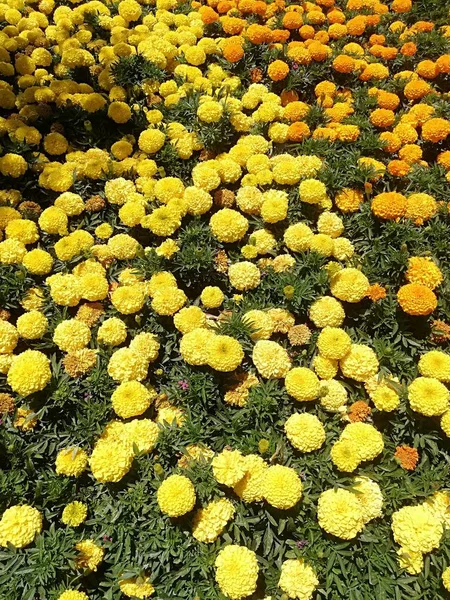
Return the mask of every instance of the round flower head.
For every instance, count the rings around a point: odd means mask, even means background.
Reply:
[[[202,303],[206,308],[210,309],[214,309],[220,307],[223,302],[225,297],[222,291],[219,287],[213,286],[206,286],[203,290],[201,294],[200,299]]]
[[[254,289],[259,285],[261,276],[260,272],[257,266],[247,261],[243,261],[232,265],[229,267],[228,272],[230,283],[233,287],[240,291],[244,291]]]
[[[223,498],[218,500],[210,502],[205,508],[200,509],[195,513],[193,521],[193,528],[192,532],[194,538],[201,542],[214,542],[222,532],[230,519],[233,517],[235,510],[233,504],[227,499]]]
[[[56,474],[61,475],[72,476],[77,477],[81,475],[86,468],[88,463],[88,457],[85,451],[76,447],[69,447],[61,450],[58,454],[56,460]]]
[[[442,582],[444,586],[444,588],[448,591],[450,591],[450,567],[447,567],[442,574]]]
[[[0,546],[6,547],[9,543],[18,548],[23,548],[31,544],[42,529],[42,517],[38,510],[25,504],[13,506],[5,510],[0,521]]]
[[[337,328],[325,327],[319,335],[317,342],[318,349],[322,356],[335,360],[344,358],[351,348],[351,338],[344,330]]]
[[[96,444],[89,460],[90,467],[93,475],[96,480],[103,483],[110,482],[118,482],[126,475],[131,468],[134,456],[131,444],[126,439],[120,442],[109,439],[99,439]]]
[[[420,374],[425,377],[434,378],[446,383],[450,382],[450,356],[447,354],[439,350],[433,350],[424,354],[419,360],[418,367]]]
[[[226,335],[217,335],[210,338],[208,342],[207,355],[207,359],[209,366],[218,371],[225,372],[229,372],[235,370],[242,362],[244,355],[242,347],[238,340]]]
[[[104,550],[94,542],[91,540],[82,540],[75,545],[75,549],[79,552],[75,560],[76,567],[79,569],[88,569],[93,572],[97,571],[98,565],[102,562],[104,554]]]
[[[177,313],[174,316],[174,325],[180,332],[184,334],[199,328],[206,326],[206,315],[198,306],[191,306],[183,308]]]
[[[450,393],[443,383],[432,377],[417,377],[408,387],[408,397],[411,408],[415,411],[427,416],[440,416],[448,410],[449,406]]]
[[[5,320],[0,320],[0,353],[5,354],[9,354],[13,352],[18,342],[19,338],[19,334],[16,328],[12,324]]]
[[[348,395],[346,388],[342,384],[342,383],[334,379],[326,379],[321,381],[320,382],[320,403],[323,408],[328,411],[333,412],[337,411],[347,403]]]
[[[26,350],[15,357],[8,372],[7,381],[13,391],[22,396],[26,396],[42,390],[47,386],[51,379],[50,360],[42,353],[35,350]]]
[[[367,523],[372,520],[381,516],[382,516],[383,496],[380,488],[378,484],[372,480],[366,477],[355,477],[352,489],[363,508],[364,515],[363,513],[364,522]]]
[[[286,376],[291,366],[291,362],[287,352],[281,345],[276,342],[267,340],[260,340],[255,343],[252,355],[252,359],[255,366],[261,376],[268,379],[277,378],[282,378]]]
[[[301,600],[310,600],[313,596],[315,590],[320,583],[312,567],[306,563],[303,559],[288,559],[282,563],[280,577],[278,585],[282,591],[286,593],[289,598]]]
[[[81,321],[76,319],[68,319],[58,324],[54,331],[53,340],[60,349],[65,352],[72,352],[86,347],[90,340],[91,334],[89,327]]]
[[[311,452],[320,448],[323,444],[325,440],[325,431],[323,425],[317,417],[308,413],[293,413],[286,422],[284,426],[287,438],[296,449],[303,452]]]
[[[180,342],[180,354],[185,362],[191,365],[205,365],[209,358],[209,342],[215,337],[213,332],[207,329],[199,328],[201,329],[196,329],[184,335],[183,336]]]
[[[320,527],[330,534],[345,540],[353,539],[361,532],[364,526],[364,511],[362,505],[358,500],[356,494],[340,488],[325,490],[320,496],[318,502],[318,520]]]
[[[246,473],[246,462],[240,451],[224,449],[223,451],[213,458],[212,463],[213,472],[214,476],[218,482],[229,487],[233,487],[243,478]]]
[[[87,507],[85,504],[78,501],[75,501],[65,506],[62,515],[61,520],[64,524],[73,527],[77,527],[86,520],[87,514]]]
[[[295,367],[288,372],[285,378],[285,384],[288,394],[298,401],[310,401],[314,400],[319,396],[320,388],[319,380],[312,370],[305,367]]]
[[[113,393],[111,399],[113,409],[118,416],[124,419],[141,415],[148,409],[152,401],[156,396],[156,392],[151,388],[149,389],[137,381],[123,381],[116,389]]]
[[[323,328],[328,326],[331,327],[339,327],[342,323],[345,317],[345,313],[341,303],[333,297],[325,296],[318,299],[311,305],[309,313],[310,318],[316,327]]]
[[[242,214],[232,209],[225,208],[220,210],[211,217],[210,221],[210,225],[213,235],[221,242],[233,243],[241,239],[246,234],[248,227],[248,221]]]
[[[22,338],[31,340],[40,339],[46,332],[48,328],[48,319],[40,312],[36,310],[32,310],[32,311],[22,314],[17,320],[16,324],[18,333]]]
[[[196,500],[195,489],[191,481],[186,477],[182,475],[170,475],[160,486],[157,493],[157,500],[161,511],[171,517],[179,517],[189,512],[193,509]]]
[[[245,474],[233,487],[235,493],[245,502],[260,502],[263,498],[262,484],[264,480],[265,470],[269,467],[261,456],[253,454],[243,456],[244,464]]]
[[[273,465],[264,471],[262,492],[265,499],[269,504],[279,509],[286,510],[291,508],[296,505],[301,498],[302,494],[302,486],[301,481],[294,469],[280,465]]]
[[[367,346],[360,344],[352,344],[349,351],[340,361],[340,367],[344,376],[358,381],[365,381],[378,372],[379,364],[375,352]]]
[[[108,364],[108,374],[115,380],[120,382],[133,380],[140,381],[146,378],[149,364],[145,356],[137,351],[130,348],[120,348],[113,353]]]
[[[440,519],[434,515],[430,508],[425,504],[414,506],[406,506],[393,513],[392,518],[392,529],[395,541],[402,546],[414,552],[428,553],[439,546],[443,533],[443,525]]]
[[[414,316],[426,316],[433,312],[437,306],[437,298],[433,291],[428,287],[422,284],[416,283],[412,283],[401,286],[397,294],[397,298],[400,306],[405,313]]]
[[[369,287],[369,282],[366,276],[360,271],[354,268],[344,268],[337,273],[332,277],[330,286],[332,294],[340,300],[352,303],[360,302],[366,295]]]
[[[242,546],[234,545],[228,545],[219,552],[215,562],[216,572],[216,580],[220,589],[224,595],[232,600],[239,600],[253,594],[256,588],[259,571],[257,560],[254,552]]]

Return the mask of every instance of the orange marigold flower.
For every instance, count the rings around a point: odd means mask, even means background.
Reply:
[[[438,76],[439,72],[436,63],[430,60],[423,60],[418,63],[416,69],[416,73],[420,76],[426,79],[434,79]]]
[[[446,138],[450,133],[450,122],[445,119],[441,118],[433,118],[424,123],[422,130],[422,138],[433,143],[437,143],[446,139]]]
[[[367,23],[367,17],[362,15],[358,15],[347,22],[347,30],[349,35],[354,36],[358,36],[362,35],[365,31]]]
[[[303,24],[303,20],[302,16],[299,12],[293,11],[289,11],[285,13],[282,22],[283,26],[287,29],[291,30],[295,29],[299,29]]]
[[[450,325],[442,320],[435,320],[432,324],[431,340],[436,343],[444,343],[450,340]]]
[[[414,471],[417,465],[419,458],[419,454],[417,449],[404,445],[396,447],[395,456],[401,466],[406,470],[410,471]]]
[[[437,163],[442,165],[446,170],[450,170],[450,151],[444,151],[439,154],[437,158]]]
[[[306,138],[310,136],[310,129],[308,125],[304,122],[293,122],[289,127],[287,136],[289,141],[295,142],[299,142]]]
[[[341,24],[345,23],[346,19],[345,14],[340,10],[336,8],[327,13],[327,19],[330,24]]]
[[[420,79],[408,81],[404,89],[404,93],[405,97],[409,100],[418,100],[429,94],[432,90],[431,86],[425,81]]]
[[[380,134],[379,139],[385,143],[383,150],[384,150],[390,153],[396,153],[401,148],[402,144],[401,140],[398,136],[391,132],[384,132]]]
[[[384,91],[385,90],[380,90],[377,94],[377,103],[380,108],[392,110],[396,110],[400,103],[400,99],[397,94],[392,93]]]
[[[408,259],[408,268],[405,275],[408,282],[421,284],[433,290],[443,281],[443,276],[440,270],[430,257],[419,257],[415,256]]]
[[[430,314],[437,308],[437,298],[433,291],[421,284],[413,283],[409,283],[400,288],[397,294],[398,301],[403,311],[408,314],[414,316],[425,316]]]
[[[376,34],[372,34],[369,39],[369,44],[370,46],[377,45],[384,45],[386,39],[384,35]]]
[[[355,68],[355,60],[350,56],[341,54],[337,56],[334,60],[332,64],[333,67],[337,72],[345,74],[352,73]]]
[[[328,31],[328,35],[330,39],[337,40],[347,35],[347,27],[343,24],[338,23],[334,23],[329,26]]]
[[[377,284],[370,285],[367,292],[367,297],[374,302],[376,302],[385,298],[386,298],[387,294],[386,288],[377,283]]]
[[[416,163],[422,159],[422,149],[416,144],[408,144],[402,147],[399,153],[399,158],[410,164]]]
[[[236,41],[231,38],[229,38],[224,45],[222,52],[225,59],[232,63],[237,62],[244,56],[244,50],[242,44]]]
[[[334,201],[338,209],[345,213],[349,213],[356,212],[359,208],[363,200],[363,193],[358,190],[347,188],[343,188],[345,189],[340,190],[335,197]]]
[[[210,24],[215,22],[219,20],[219,15],[217,14],[215,10],[208,6],[201,6],[199,10],[199,13],[201,17],[202,22],[206,24]]]
[[[389,173],[394,176],[399,177],[403,177],[409,173],[411,167],[406,161],[402,160],[393,160],[389,162],[387,168]]]
[[[271,31],[268,27],[256,24],[252,24],[247,28],[245,36],[254,44],[259,44],[266,43],[272,41],[271,36]]]
[[[234,17],[228,17],[228,16],[221,19],[222,23],[222,27],[225,33],[229,35],[234,36],[239,35],[243,31],[247,24],[247,22],[243,19],[238,18]],[[231,38],[226,41],[230,42]]]
[[[303,25],[299,30],[300,37],[305,40],[314,38],[315,32],[314,28],[310,25]]]
[[[382,47],[380,54],[380,56],[383,60],[387,61],[388,60],[393,60],[398,55],[398,51],[397,48],[393,47]]]
[[[263,73],[261,69],[255,67],[250,70],[250,77],[252,82],[255,83],[259,83],[263,78]]]
[[[391,8],[394,12],[399,13],[406,13],[410,11],[411,11],[412,5],[412,4],[411,0],[394,0],[391,5]]]
[[[326,60],[328,56],[329,52],[329,47],[317,41],[313,41],[308,47],[308,50],[313,60],[318,62],[322,62]]]
[[[375,126],[381,128],[387,128],[393,125],[395,118],[395,113],[391,110],[386,109],[382,108],[377,108],[371,112],[370,117],[370,122]]]
[[[411,57],[415,55],[417,51],[417,47],[415,43],[413,42],[405,42],[400,49],[400,53],[405,56]]]
[[[370,415],[372,411],[368,404],[362,400],[358,400],[351,405],[348,410],[348,416],[350,421],[354,423],[355,422],[362,422],[366,420]]]
[[[283,90],[280,95],[280,98],[282,107],[286,107],[288,104],[296,102],[299,98],[297,92],[294,91],[296,90]]]
[[[441,56],[436,60],[436,66],[440,74],[446,74],[450,73],[450,54],[446,54]]]
[[[289,38],[291,33],[287,30],[281,29],[273,29],[275,30],[271,30],[271,32],[272,42],[277,43],[282,43],[286,42]]]
[[[412,194],[407,198],[407,204],[405,216],[407,218],[413,219],[417,225],[421,225],[436,214],[438,207],[436,200],[431,195],[424,193],[418,193]]]
[[[379,194],[373,198],[371,208],[372,212],[378,217],[389,220],[395,220],[401,218],[405,214],[407,203],[406,197],[402,194],[395,192],[385,192]]]
[[[288,64],[283,61],[279,60],[275,60],[275,61],[269,64],[268,70],[268,74],[269,78],[273,81],[281,81],[285,79],[289,73],[289,68]]]
[[[227,0],[222,0],[217,4],[216,8],[217,12],[221,14],[225,14],[229,12],[233,7],[234,5],[235,4]]]
[[[325,45],[329,43],[330,38],[327,32],[323,30],[321,30],[315,33],[314,40],[315,40]]]
[[[431,32],[434,28],[434,23],[426,21],[418,21],[411,26],[411,31],[424,32]]]

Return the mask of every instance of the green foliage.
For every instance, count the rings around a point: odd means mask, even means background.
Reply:
[[[111,66],[111,74],[116,84],[126,88],[142,85],[146,80],[163,82],[167,77],[167,73],[158,67],[152,62],[148,60],[141,54],[135,54],[128,56],[122,56],[115,62]]]

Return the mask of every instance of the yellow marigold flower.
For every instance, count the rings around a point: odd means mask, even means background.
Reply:
[[[325,184],[320,181],[316,179],[306,179],[300,183],[299,190],[300,200],[306,203],[311,204],[318,204],[322,202],[326,197],[326,188]]]
[[[318,502],[318,519],[320,527],[330,534],[345,540],[353,539],[361,532],[364,526],[364,513],[362,505],[358,500],[356,495],[349,491],[339,488],[327,490],[320,495]]]
[[[430,377],[417,377],[408,387],[408,397],[411,408],[415,411],[427,416],[439,416],[443,414],[448,410],[449,406],[450,393],[446,386],[437,379]]]
[[[267,379],[285,377],[291,366],[291,362],[287,352],[281,345],[276,342],[267,340],[261,340],[256,342],[253,350],[252,357],[253,362],[258,371],[261,376]]]
[[[293,413],[285,423],[284,428],[288,439],[296,449],[302,452],[311,452],[320,448],[323,444],[325,440],[325,430],[320,420],[314,415],[307,413]]]
[[[79,553],[75,560],[76,567],[79,569],[88,569],[95,572],[99,564],[102,562],[105,551],[92,540],[82,540],[75,545],[75,548]]]
[[[203,290],[200,296],[200,300],[205,307],[209,309],[216,308],[220,307],[223,302],[225,297],[222,291],[219,287],[215,286],[206,286]]]
[[[24,397],[44,389],[51,380],[50,360],[42,353],[35,350],[26,350],[15,357],[8,372],[7,379],[8,384],[13,391]]]
[[[213,215],[210,220],[210,225],[213,235],[221,242],[233,243],[241,239],[247,231],[248,227],[248,221],[243,215],[233,209],[223,208]]]
[[[360,302],[365,296],[369,287],[369,282],[367,278],[362,272],[355,268],[350,267],[342,269],[333,276],[330,283],[331,293],[340,300],[352,303]]]
[[[179,517],[191,511],[195,504],[196,498],[195,489],[191,481],[186,477],[182,475],[170,475],[161,485],[157,492],[157,500],[161,511],[171,517]]]
[[[233,504],[228,499],[222,498],[211,502],[204,508],[199,509],[195,514],[193,520],[193,537],[201,542],[210,543],[215,541],[223,531],[225,527],[234,515],[235,511]]]
[[[118,482],[126,475],[131,468],[134,455],[131,443],[127,440],[117,441],[109,439],[99,439],[96,444],[90,457],[89,462],[93,476],[98,481],[103,483],[110,482]]]
[[[187,298],[184,292],[180,289],[169,286],[162,286],[153,294],[152,307],[158,315],[171,316],[181,309],[186,302]]]
[[[224,450],[213,458],[212,463],[213,472],[215,477],[218,482],[229,487],[233,487],[243,478],[246,473],[246,469],[245,460],[240,451],[224,449]]]
[[[61,519],[64,524],[73,527],[77,527],[86,520],[87,514],[87,505],[78,501],[75,501],[65,506],[62,515]]]
[[[164,133],[156,129],[148,129],[140,134],[138,141],[139,148],[144,152],[148,154],[154,154],[158,152],[163,146],[165,142],[166,137]]]
[[[4,354],[8,354],[12,353],[17,345],[19,338],[19,333],[17,329],[12,324],[5,320],[0,320],[0,353]]]
[[[286,593],[289,598],[303,600],[311,600],[315,590],[320,583],[312,567],[306,563],[303,559],[289,559],[284,561],[281,567],[280,579],[278,585],[282,591]]]
[[[352,490],[361,504],[363,509],[363,518],[365,523],[382,516],[383,496],[380,488],[378,484],[369,478],[363,476],[354,478],[354,483]]]
[[[91,334],[89,327],[82,321],[75,319],[70,319],[61,322],[55,329],[53,337],[53,340],[60,350],[67,352],[72,352],[86,347],[90,340]]]
[[[126,596],[132,598],[137,598],[143,600],[151,596],[155,591],[153,586],[148,577],[140,577],[136,578],[119,579],[119,585],[120,591]]]
[[[97,342],[100,344],[105,344],[113,346],[117,346],[124,342],[127,336],[127,329],[125,324],[120,318],[112,317],[104,321],[99,328],[97,334]]]
[[[0,521],[0,546],[6,547],[9,543],[18,548],[23,548],[31,544],[42,529],[42,516],[39,511],[31,506],[26,504],[22,505],[15,505],[5,510]]]
[[[351,338],[345,331],[339,328],[329,327],[324,327],[319,335],[317,342],[317,346],[321,354],[326,358],[337,360],[344,358],[346,354],[350,351],[351,345]]]
[[[108,366],[108,374],[117,381],[128,381],[132,380],[141,381],[146,378],[149,364],[145,357],[137,351],[130,348],[120,348],[114,352],[109,361]]]
[[[361,461],[357,445],[351,440],[345,440],[339,439],[333,446],[331,450],[330,456],[334,465],[341,471],[352,472],[357,468]]]
[[[182,309],[174,315],[174,325],[180,332],[184,334],[199,328],[206,326],[206,314],[197,306],[190,306]]]
[[[423,354],[419,361],[418,366],[420,374],[425,377],[433,378],[446,383],[450,382],[450,356],[447,354],[439,350],[433,350]]]
[[[56,472],[58,475],[62,475],[78,477],[83,473],[87,466],[88,462],[88,456],[84,450],[76,447],[70,447],[60,450],[56,458]]]
[[[410,283],[400,287],[397,296],[398,301],[403,311],[410,315],[417,316],[425,316],[433,312],[437,306],[437,298],[433,291],[426,286],[418,283]]]
[[[50,294],[55,303],[62,306],[75,306],[81,301],[81,287],[79,278],[74,275],[58,273],[47,278],[46,281],[50,288]]]
[[[442,581],[444,588],[448,591],[450,591],[450,567],[448,567],[443,571],[442,576]]]
[[[22,263],[27,270],[31,273],[35,275],[47,275],[51,271],[53,264],[53,259],[49,253],[44,250],[36,248],[26,253],[23,259]]]
[[[342,323],[345,317],[345,312],[340,302],[334,298],[329,296],[325,296],[320,298],[311,305],[309,313],[310,318],[316,326],[322,328],[327,326],[332,327],[339,327]]]
[[[207,358],[208,365],[217,371],[228,372],[235,370],[242,362],[244,355],[242,347],[238,340],[226,335],[215,335],[208,341]]]
[[[220,551],[215,561],[216,571],[216,580],[222,593],[232,600],[239,600],[253,594],[256,589],[258,576],[259,572],[258,563],[254,552],[244,547],[236,545],[228,545]]]
[[[59,595],[57,600],[89,600],[88,596],[83,592],[77,591],[72,589],[68,589],[61,594]]]
[[[358,190],[354,190],[349,188],[344,188],[338,192],[334,199],[334,201],[338,209],[345,213],[349,213],[356,212],[360,206],[363,201],[363,197],[362,193]]]
[[[443,276],[440,270],[430,257],[422,257],[414,256],[408,259],[408,268],[405,275],[407,280],[411,283],[421,284],[434,290],[443,280]]]
[[[286,374],[285,380],[285,384],[288,394],[298,401],[310,401],[314,400],[319,396],[320,388],[319,380],[312,370],[305,367],[295,367]]]
[[[245,502],[251,503],[261,501],[263,498],[263,493],[262,489],[265,471],[269,467],[262,457],[254,454],[243,456],[244,462],[245,475],[233,486],[234,492]]]
[[[183,336],[180,342],[180,352],[182,357],[188,364],[197,366],[206,364],[209,358],[209,344],[215,334],[210,330],[201,328],[202,329],[196,329],[184,335]]]
[[[297,504],[302,495],[302,486],[301,481],[294,469],[280,465],[273,465],[264,470],[263,484],[263,488],[262,492],[265,499],[269,504],[279,509],[286,510],[291,508]]]
[[[370,377],[377,373],[379,364],[375,352],[367,346],[360,344],[352,344],[348,353],[340,361],[340,367],[344,376],[359,381],[365,381]]]
[[[393,513],[392,518],[392,529],[395,541],[403,547],[413,552],[428,553],[439,546],[443,533],[443,526],[441,521],[433,514],[431,510],[425,503],[421,505],[404,507]]]
[[[118,416],[125,419],[143,414],[149,407],[151,403],[156,397],[157,394],[153,388],[148,388],[137,381],[124,381],[116,388],[111,397],[113,409]]]
[[[139,312],[143,307],[145,303],[145,295],[141,287],[135,286],[127,285],[116,288],[111,295],[111,301],[114,307],[121,313],[127,315]]]
[[[10,238],[0,242],[0,263],[12,265],[15,264],[20,264],[23,260],[27,252],[25,246],[22,242],[14,238]]]
[[[36,310],[33,310],[21,315],[17,320],[16,327],[21,338],[34,340],[41,338],[46,332],[48,328],[48,319],[40,312]]]
[[[326,410],[332,412],[336,412],[347,403],[348,395],[346,388],[338,381],[333,379],[325,379],[320,382],[320,405]]]

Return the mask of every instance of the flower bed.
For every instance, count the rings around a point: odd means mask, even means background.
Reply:
[[[319,0],[297,4],[261,0],[155,1],[10,0],[0,6],[0,175],[0,531],[2,600],[118,600],[123,597],[190,600],[445,599],[450,591],[450,353],[449,237],[450,129],[450,8],[441,0]]]

